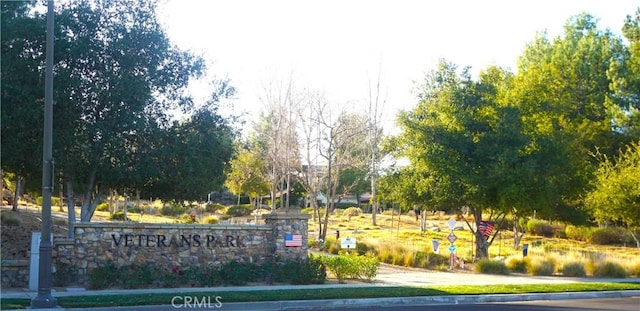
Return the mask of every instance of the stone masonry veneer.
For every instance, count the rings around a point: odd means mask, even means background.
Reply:
[[[53,263],[72,267],[77,273],[79,282],[85,282],[87,274],[93,268],[112,262],[119,266],[134,264],[158,264],[168,268],[189,266],[220,265],[233,261],[261,264],[274,261],[303,261],[307,259],[308,214],[288,214],[271,213],[262,216],[265,221],[264,225],[157,224],[145,223],[76,223],[74,229],[76,239],[54,239]],[[287,233],[302,235],[302,247],[284,247],[284,238]],[[3,285],[10,282],[3,279]]]

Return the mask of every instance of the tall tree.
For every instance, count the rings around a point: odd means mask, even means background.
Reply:
[[[177,122],[167,130],[162,138],[162,147],[157,150],[158,165],[160,172],[159,176],[149,182],[148,186],[144,189],[147,194],[168,201],[203,201],[212,190],[221,190],[225,180],[225,170],[234,153],[233,144],[236,134],[224,119],[213,110],[201,109],[188,119],[181,122]]]
[[[377,79],[373,87],[371,81],[369,81],[369,92],[368,96],[369,102],[369,135],[370,153],[371,159],[369,169],[369,176],[371,188],[370,199],[370,204],[372,208],[372,225],[377,225],[376,220],[376,216],[378,208],[377,191],[377,179],[379,172],[381,160],[380,148],[379,148],[382,138],[382,129],[380,126],[382,115],[386,101],[382,96],[381,91],[381,61],[378,67]]]
[[[622,32],[628,43],[628,48],[621,50],[622,57],[614,58],[608,73],[612,81],[611,85],[614,95],[608,97],[608,106],[613,115],[614,131],[626,136],[627,140],[633,142],[635,138],[640,137],[640,9],[639,7],[634,16],[628,14],[623,27]]]
[[[612,91],[612,69],[619,63],[615,61],[625,59],[625,48],[620,39],[608,31],[598,30],[595,18],[587,13],[570,18],[566,23],[564,35],[551,41],[546,38],[546,34],[538,34],[532,43],[528,45],[519,60],[518,71],[508,98],[521,109],[526,133],[536,139],[542,151],[547,150],[550,164],[558,169],[553,176],[548,176],[564,192],[548,203],[554,207],[545,217],[574,221],[584,217],[581,200],[598,165],[591,155],[598,151],[612,156],[630,139],[625,130],[617,129],[623,123],[612,123],[617,113],[629,107]]]
[[[267,166],[265,161],[261,158],[259,153],[245,149],[241,149],[236,153],[236,157],[230,161],[230,166],[226,176],[225,185],[233,194],[237,195],[238,200],[236,204],[240,204],[240,196],[244,194],[249,195],[250,198],[254,200],[269,191],[269,184],[264,175]],[[259,204],[255,207],[259,208]]]
[[[624,225],[629,231],[636,242],[638,248],[640,248],[640,242],[637,233],[637,229],[640,228],[640,141],[631,144],[615,159],[604,158],[599,167],[596,177],[593,182],[594,188],[586,197],[586,204],[592,214],[599,223],[615,222]]]
[[[423,188],[420,193],[428,193],[433,197],[432,202],[442,206],[468,207],[475,219],[476,227],[469,226],[476,236],[476,255],[481,258],[488,257],[488,249],[496,235],[497,230],[491,239],[485,238],[480,231],[475,229],[479,227],[484,215],[490,212],[499,216],[495,220],[502,221],[505,215],[515,208],[523,209],[532,208],[531,202],[543,203],[549,186],[537,175],[542,159],[532,138],[524,132],[523,117],[518,108],[504,101],[504,90],[508,90],[513,77],[509,72],[493,67],[481,72],[479,81],[473,81],[465,69],[459,76],[456,65],[442,61],[438,68],[427,76],[420,95],[421,100],[417,107],[400,115],[399,120],[402,130],[400,140],[402,153],[410,160],[413,173],[427,179],[417,184]]]
[[[325,178],[325,172],[321,164],[320,156],[318,151],[321,143],[320,138],[320,128],[318,123],[319,117],[319,113],[326,105],[326,99],[319,92],[311,91],[296,93],[300,103],[296,112],[298,122],[296,127],[300,140],[300,162],[296,174],[298,183],[306,191],[307,202],[305,206],[309,205],[313,210],[313,221],[319,220],[320,214],[318,200]],[[321,229],[323,224],[320,224]]]
[[[286,81],[280,81],[274,80],[265,82],[261,90],[260,101],[264,104],[264,109],[255,128],[264,158],[267,160],[271,190],[271,210],[276,211],[276,198],[280,197],[280,207],[289,208],[289,193],[291,189],[291,179],[294,167],[298,167],[299,155],[298,139],[295,131],[297,99],[291,75]]]
[[[366,141],[367,135],[367,116],[354,113],[347,113],[344,109],[338,112],[319,109],[318,118],[320,142],[318,153],[326,167],[325,179],[326,183],[323,187],[327,198],[327,205],[323,217],[320,221],[319,235],[322,240],[326,239],[328,220],[329,213],[333,211],[337,198],[340,177],[345,170],[352,168],[365,168],[370,157],[368,145]]]
[[[74,198],[74,190],[82,190],[84,199],[80,221],[89,221],[99,200],[103,197],[106,190],[122,182],[122,168],[133,165],[127,162],[127,153],[135,146],[136,136],[151,132],[147,127],[166,127],[168,108],[177,104],[189,105],[191,101],[183,95],[189,79],[200,74],[203,69],[202,60],[172,46],[156,17],[156,1],[128,0],[124,1],[104,0],[95,0],[63,4],[56,19],[59,33],[56,45],[56,102],[54,115],[55,157],[64,175],[68,198]]]
[[[41,159],[35,156],[24,156],[42,154],[42,127],[33,125],[43,123],[44,73],[44,59],[45,21],[42,15],[30,12],[33,5],[27,2],[3,1],[1,5],[0,27],[2,39],[0,45],[1,55],[0,60],[1,76],[0,93],[2,105],[0,112],[0,120],[2,128],[1,143],[3,147],[0,160],[3,170],[14,173],[14,191],[13,210],[17,210],[18,199],[25,190],[26,181],[41,176]],[[30,187],[35,191],[40,184],[36,182]]]

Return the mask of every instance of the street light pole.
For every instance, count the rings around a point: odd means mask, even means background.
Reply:
[[[43,308],[53,308],[57,306],[57,301],[51,294],[52,274],[51,276],[52,260],[51,223],[51,198],[53,187],[53,167],[52,144],[53,118],[53,71],[54,21],[54,0],[48,0],[46,43],[46,65],[44,119],[43,150],[42,200],[42,231],[39,249],[40,254],[39,261],[38,294],[31,302],[32,309]]]

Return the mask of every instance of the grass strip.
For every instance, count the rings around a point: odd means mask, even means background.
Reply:
[[[222,303],[239,302],[302,300],[337,299],[380,298],[430,296],[505,294],[540,293],[595,291],[630,290],[640,290],[640,283],[570,283],[568,284],[531,284],[509,285],[469,285],[447,286],[409,287],[374,287],[352,288],[332,288],[279,290],[235,291],[217,292],[213,290],[209,292],[177,292],[169,294],[146,294],[75,296],[58,298],[58,305],[65,308],[77,308],[100,307],[146,305],[170,305],[173,297],[179,296],[184,297],[188,296],[201,298],[220,296]],[[1,298],[0,303],[0,309],[22,309],[30,306],[30,299]]]

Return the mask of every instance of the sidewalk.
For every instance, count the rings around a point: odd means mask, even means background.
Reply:
[[[173,288],[122,290],[85,290],[81,288],[70,288],[63,290],[52,290],[52,296],[57,297],[107,295],[133,295],[179,293],[206,293],[217,292],[224,298],[224,292],[233,291],[308,289],[376,287],[405,286],[454,285],[539,284],[559,284],[587,282],[640,282],[640,278],[611,279],[593,278],[539,277],[524,275],[495,275],[479,274],[463,271],[449,272],[427,271],[420,269],[400,267],[382,264],[378,275],[373,283],[359,283],[339,284],[330,279],[327,284],[315,285],[271,285],[201,288]],[[516,301],[560,299],[578,299],[640,296],[640,291],[616,291],[608,292],[561,293],[545,294],[442,296],[395,298],[386,298],[286,301],[243,303],[223,303],[221,310],[282,310],[294,308],[311,308],[315,309],[343,307],[390,306],[399,306],[420,305]],[[16,288],[2,289],[0,297],[5,298],[16,298],[31,299],[37,296],[37,291]],[[92,308],[88,310],[175,310],[176,306],[169,305],[162,306]]]

